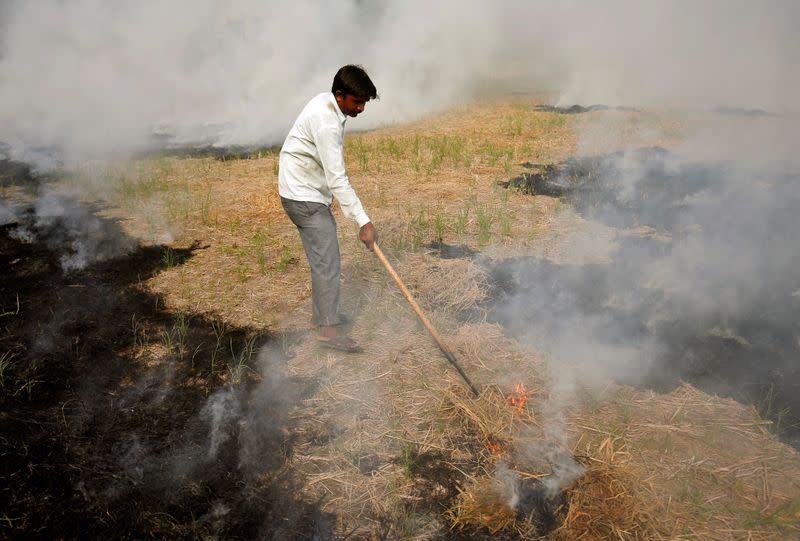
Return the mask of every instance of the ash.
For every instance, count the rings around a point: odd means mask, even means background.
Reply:
[[[561,490],[554,490],[545,483],[537,479],[518,479],[516,483],[516,491],[518,498],[516,509],[518,520],[536,525],[537,532],[541,535],[545,535],[560,525],[567,510],[568,500],[565,492]]]

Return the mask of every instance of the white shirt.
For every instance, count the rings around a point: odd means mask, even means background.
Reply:
[[[280,196],[290,200],[318,202],[330,205],[334,196],[338,201],[345,216],[357,222],[360,227],[370,221],[346,174],[343,147],[344,128],[346,117],[339,107],[332,92],[326,92],[316,96],[304,107],[287,136],[280,153],[278,186]]]

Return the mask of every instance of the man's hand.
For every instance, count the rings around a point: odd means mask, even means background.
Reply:
[[[374,251],[373,247],[377,239],[377,234],[374,226],[372,222],[368,222],[361,227],[359,233],[359,240],[363,242],[369,251]]]

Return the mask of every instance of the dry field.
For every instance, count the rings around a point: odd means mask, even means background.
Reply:
[[[521,99],[498,103],[478,103],[412,123],[346,135],[346,156],[350,177],[378,231],[380,244],[482,393],[472,399],[376,259],[357,242],[356,227],[337,214],[342,252],[345,313],[353,315],[351,334],[366,347],[356,356],[319,349],[310,327],[310,278],[298,235],[281,209],[277,191],[277,150],[264,150],[236,159],[149,157],[126,163],[84,163],[51,182],[64,189],[75,189],[138,246],[132,256],[52,279],[19,266],[48,256],[6,243],[5,250],[23,253],[4,289],[3,383],[4,471],[1,536],[244,539],[800,539],[800,454],[777,439],[752,407],[704,393],[687,384],[664,394],[607,382],[586,381],[567,399],[555,392],[544,353],[515,342],[484,317],[490,277],[470,258],[441,259],[431,243],[453,244],[495,260],[530,254],[559,261],[569,243],[586,236],[585,221],[562,200],[503,189],[498,182],[576,154],[609,152],[632,144],[669,146],[681,141],[683,124],[662,114],[602,110],[575,116],[535,110],[533,101]],[[60,348],[69,358],[56,373],[35,359],[33,344],[25,339],[36,325],[74,332]],[[109,305],[65,318],[25,316],[82,303]],[[26,197],[7,188],[6,197]]]

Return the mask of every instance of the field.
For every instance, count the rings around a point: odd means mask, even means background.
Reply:
[[[481,392],[476,399],[469,394],[377,260],[358,242],[356,227],[336,211],[343,260],[344,312],[351,316],[350,334],[366,347],[363,354],[340,354],[316,346],[310,324],[310,274],[298,235],[279,204],[276,148],[191,156],[164,155],[73,164],[48,177],[6,176],[2,196],[20,208],[35,207],[39,219],[34,240],[19,232],[22,218],[1,227],[0,352],[2,486],[0,533],[2,538],[250,539],[800,539],[800,454],[781,439],[780,419],[769,396],[748,403],[712,393],[684,380],[667,389],[592,377],[562,390],[552,354],[512,334],[492,316],[499,264],[531,257],[554,263],[594,264],[609,258],[603,246],[619,232],[596,223],[567,199],[505,187],[510,179],[563,162],[575,154],[600,155],[631,147],[677,148],[691,130],[691,119],[677,114],[608,110],[570,114],[538,108],[535,99],[517,99],[459,107],[412,123],[347,134],[345,146],[349,175],[379,233],[379,243]],[[82,235],[60,238],[61,229],[82,230]],[[652,235],[648,230],[631,228],[626,235]],[[575,245],[586,245],[574,263]]]

